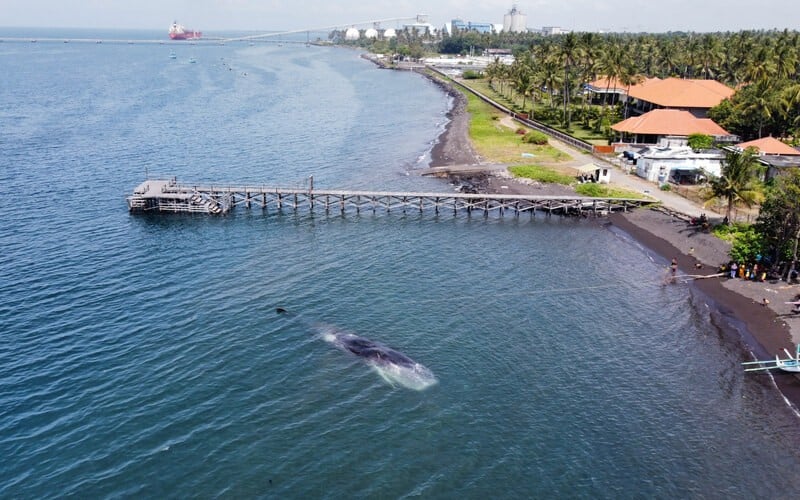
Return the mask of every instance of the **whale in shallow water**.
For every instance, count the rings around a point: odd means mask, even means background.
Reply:
[[[438,382],[431,370],[402,353],[383,344],[365,338],[352,333],[342,331],[332,325],[316,325],[322,339],[343,351],[348,352],[358,357],[377,372],[383,379],[392,385],[397,385],[416,390],[423,390]]]
[[[431,370],[402,353],[385,345],[349,332],[344,331],[332,325],[324,324],[315,324],[311,327],[319,334],[321,338],[338,349],[352,354],[358,357],[374,370],[386,381],[393,386],[397,385],[416,390],[423,390],[439,382]],[[277,313],[286,313],[286,309],[278,308]]]

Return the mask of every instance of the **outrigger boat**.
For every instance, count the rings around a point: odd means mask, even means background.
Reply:
[[[774,369],[779,369],[786,372],[793,373],[800,373],[800,344],[798,344],[795,355],[792,355],[785,347],[783,350],[788,357],[785,359],[781,359],[777,354],[775,360],[769,360],[748,362],[742,363],[745,367],[745,372],[769,370]]]

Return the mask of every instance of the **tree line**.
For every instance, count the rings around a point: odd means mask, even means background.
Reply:
[[[516,60],[510,67],[504,68],[498,60],[487,69],[487,76],[529,99],[546,98],[551,102],[557,98],[562,109],[563,126],[569,130],[573,111],[569,106],[583,92],[584,84],[605,76],[628,88],[646,78],[678,78],[715,79],[737,90],[735,95],[710,111],[709,116],[728,131],[747,140],[768,136],[794,138],[800,128],[800,32],[785,31],[747,31],[718,33],[602,34],[589,32],[550,36],[511,33],[489,34],[465,32],[443,37],[438,46],[441,53],[464,53],[469,50],[480,52],[488,48],[505,48],[513,51]]]
[[[628,89],[646,78],[688,78],[717,80],[735,89],[734,95],[710,110],[709,116],[728,131],[747,141],[771,135],[795,144],[800,128],[800,33],[793,31],[749,31],[714,33],[649,33],[627,34],[573,33],[551,36],[529,33],[484,34],[465,31],[434,38],[430,33],[403,30],[392,40],[361,40],[354,42],[372,51],[418,57],[435,52],[449,54],[481,53],[488,48],[511,49],[515,61],[508,66],[497,59],[487,67],[484,75],[492,86],[499,85],[500,94],[522,96],[522,111],[534,112],[536,102],[544,104],[547,111],[556,112],[563,128],[570,131],[574,113],[586,118],[590,112],[595,114],[595,124],[607,126],[626,116],[625,109],[605,100],[600,108],[587,106],[586,83],[605,77]],[[760,204],[760,212],[755,225],[734,225],[730,230],[738,233],[730,256],[740,262],[755,261],[759,256],[777,268],[787,277],[796,269],[800,242],[800,169],[790,169],[766,185],[758,181],[760,166],[755,151],[727,151],[720,178],[709,181],[705,197],[724,201],[729,219],[733,206]]]
[[[559,107],[563,127],[570,130],[573,113],[586,111],[585,84],[604,77],[616,82],[617,87],[629,88],[649,77],[715,79],[735,89],[734,95],[711,110],[709,116],[727,130],[746,141],[770,135],[794,142],[800,127],[800,32],[786,31],[744,31],[732,33],[603,34],[591,33],[573,33],[557,36],[522,34],[491,35],[472,33],[458,33],[439,42],[441,52],[463,52],[467,46],[473,51],[489,48],[510,48],[515,56],[511,66],[496,60],[484,71],[491,85],[498,82],[501,94],[517,93],[533,112],[536,99],[545,100],[551,109]],[[760,258],[787,278],[796,271],[800,242],[800,169],[791,169],[764,185],[759,179],[762,168],[755,150],[727,151],[720,178],[711,179],[705,190],[707,200],[722,200],[726,207],[726,223],[730,220],[732,208],[737,205],[760,205],[759,217],[754,225],[736,225],[729,229],[737,234],[731,257],[741,262],[753,262]],[[624,108],[616,108],[614,117],[609,102],[604,101],[598,122],[613,122],[626,116]]]

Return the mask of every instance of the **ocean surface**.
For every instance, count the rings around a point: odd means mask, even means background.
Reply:
[[[66,43],[40,40],[0,42],[0,253],[0,498],[80,497],[465,498],[794,498],[800,486],[800,422],[766,376],[744,376],[740,362],[747,360],[736,330],[688,286],[663,286],[666,263],[600,220],[551,217],[393,213],[330,215],[238,209],[225,217],[129,215],[124,197],[147,176],[175,176],[181,181],[302,186],[312,174],[317,188],[440,191],[455,189],[444,181],[412,175],[428,163],[432,144],[444,126],[450,101],[438,88],[416,74],[379,70],[350,50],[285,43],[144,43],[165,34],[70,32],[61,37],[131,39],[134,43]],[[388,381],[370,366],[324,341],[321,331],[350,332],[390,346],[431,369],[438,383],[419,391]],[[24,36],[20,30],[0,30],[0,37]]]

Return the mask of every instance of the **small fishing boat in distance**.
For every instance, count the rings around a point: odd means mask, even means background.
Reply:
[[[745,367],[745,372],[762,371],[774,369],[778,369],[790,373],[800,374],[800,344],[798,344],[794,356],[787,349],[783,349],[788,358],[783,359],[777,354],[775,360],[771,360],[755,361],[742,363]]]

